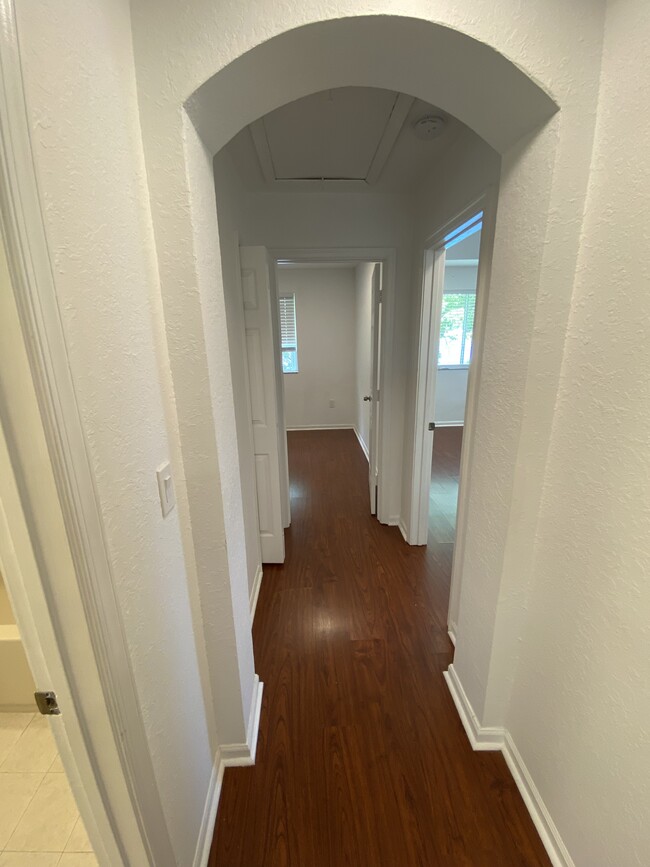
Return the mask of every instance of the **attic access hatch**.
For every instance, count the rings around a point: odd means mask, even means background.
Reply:
[[[283,106],[251,124],[250,130],[265,181],[355,181],[371,185],[377,181],[404,125],[414,101],[413,97],[391,91],[373,88],[347,87],[314,94]]]

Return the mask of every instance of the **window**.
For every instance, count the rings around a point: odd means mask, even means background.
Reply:
[[[470,364],[476,296],[473,292],[444,292],[442,302],[438,363],[439,367],[456,366],[465,366]]]
[[[295,295],[283,296],[279,298],[281,343],[282,363],[283,373],[298,373],[297,342],[296,324],[295,303]]]
[[[438,367],[467,367],[471,359],[472,341],[475,313],[477,279],[483,211],[476,214],[445,236],[445,246],[444,284],[442,301],[438,361]]]

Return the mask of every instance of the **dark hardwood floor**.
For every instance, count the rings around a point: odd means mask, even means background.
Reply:
[[[293,524],[287,534],[287,558],[283,567],[266,566],[253,631],[257,671],[265,685],[256,765],[226,770],[210,861],[211,867],[456,867],[501,867],[550,864],[501,754],[472,751],[442,676],[454,653],[445,628],[454,530],[448,526],[452,486],[457,486],[459,435],[437,430],[431,497],[446,508],[447,517],[432,513],[430,543],[426,548],[407,547],[397,528],[382,526],[368,514],[367,464],[352,431],[290,432],[289,437]]]

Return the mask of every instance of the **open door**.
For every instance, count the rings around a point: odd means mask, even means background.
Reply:
[[[288,450],[285,413],[284,377],[282,367],[282,348],[276,268],[275,260],[269,260],[269,272],[270,278],[273,342],[275,369],[277,414],[278,420],[278,439],[281,497],[282,518],[283,528],[289,528],[291,521],[290,490],[288,460]]]
[[[284,421],[279,416],[280,403],[277,388],[276,357],[274,342],[277,314],[271,282],[271,271],[268,252],[263,246],[240,248],[246,351],[248,364],[249,394],[253,432],[254,455],[260,541],[263,563],[283,563],[285,557],[283,507],[280,440],[284,433]]]
[[[380,368],[379,361],[381,349],[381,322],[382,310],[381,263],[375,263],[372,278],[371,348],[371,385],[370,394],[363,398],[370,401],[369,452],[369,484],[370,510],[372,515],[377,515],[377,492],[379,480],[378,458],[379,454],[379,409],[380,391],[379,374]]]
[[[466,393],[472,350],[476,299],[483,219],[483,210],[478,210],[466,220],[464,214],[450,231],[448,225],[438,233],[424,252],[423,285],[414,432],[413,465],[413,478],[411,498],[411,524],[408,534],[408,544],[426,545],[428,536],[430,492],[434,438],[437,412],[436,395],[440,370],[455,376],[464,374],[464,382],[447,385],[445,397],[450,404],[449,393],[453,393],[456,403],[460,402],[463,419],[454,421],[453,426],[464,423]],[[451,424],[444,415],[441,424]]]

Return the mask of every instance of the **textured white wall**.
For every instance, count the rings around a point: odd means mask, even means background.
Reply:
[[[650,6],[640,0],[611,3],[607,16],[596,136],[583,234],[542,502],[526,636],[513,689],[508,725],[578,867],[639,867],[650,863],[650,791],[648,787],[650,756],[647,722],[650,712],[650,488],[650,452],[648,434],[650,403],[650,351],[646,334],[650,317],[650,164],[646,156],[650,122],[646,108],[650,99]]]
[[[277,272],[278,294],[295,294],[297,328],[299,373],[284,375],[285,415],[287,427],[327,427],[331,425],[354,426],[356,389],[355,314],[355,281],[354,268],[279,268]]]
[[[356,324],[356,426],[359,435],[368,450],[370,445],[369,436],[371,404],[363,400],[364,396],[370,394],[372,375],[371,365],[372,361],[371,329],[372,319],[372,278],[375,265],[368,263],[360,263],[356,269],[356,284],[355,288],[356,304],[355,320]]]
[[[128,1],[90,6],[86,3],[18,2],[17,9],[23,66],[36,163],[57,290],[73,377],[96,480],[110,555],[150,749],[170,834],[179,863],[191,863],[211,771],[212,758],[177,511],[162,519],[155,475],[156,467],[170,456],[153,331],[151,297],[156,280],[138,120]]]

